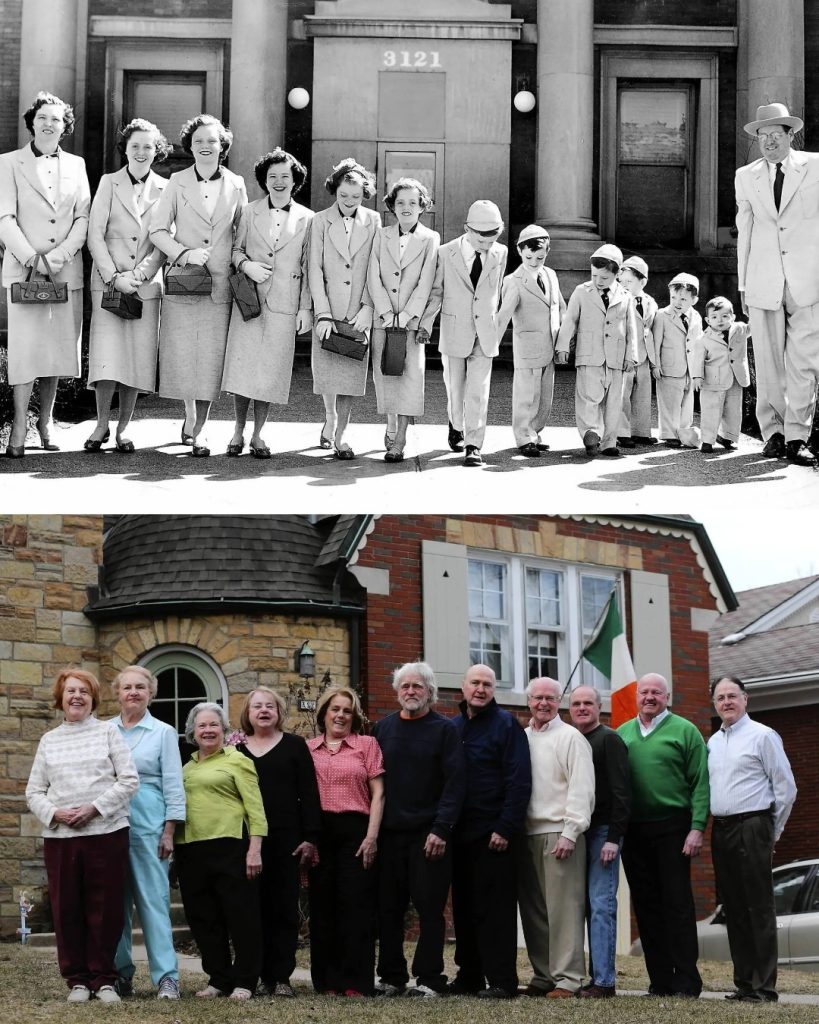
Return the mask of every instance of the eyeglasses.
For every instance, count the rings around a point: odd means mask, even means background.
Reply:
[[[784,132],[780,131],[768,132],[758,131],[757,134],[758,139],[765,141],[771,141],[776,143],[780,142],[783,138],[791,135],[791,131]]]
[[[497,228],[489,230],[480,230],[472,228],[467,223],[466,227],[475,234],[481,237],[494,237],[500,234],[503,229],[502,225]]]
[[[531,704],[546,703],[559,703],[559,698],[555,696],[531,696],[529,699]]]

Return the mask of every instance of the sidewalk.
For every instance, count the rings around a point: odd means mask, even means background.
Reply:
[[[0,474],[4,475],[3,505],[9,512],[160,512],[172,507],[176,512],[306,512],[372,509],[382,513],[420,513],[449,508],[453,513],[478,507],[521,512],[674,512],[752,507],[756,510],[809,507],[819,503],[819,472],[761,457],[761,442],[743,435],[736,451],[707,455],[691,449],[638,448],[618,459],[587,459],[573,422],[573,373],[558,372],[552,422],[542,434],[552,450],[536,461],[520,456],[511,433],[511,369],[495,368],[482,469],[464,469],[461,456],[449,450],[446,440],[446,398],[440,369],[428,370],[426,415],[410,432],[404,463],[383,462],[384,419],[377,412],[372,382],[365,398],[356,401],[347,439],[359,457],[342,463],[317,445],[324,412],[320,396],[313,395],[309,365],[295,366],[290,406],[273,406],[264,436],[273,453],[273,459],[228,458],[224,453],[232,432],[232,399],[227,395],[214,405],[206,436],[213,456],[195,460],[180,442],[182,403],[150,397],[141,399],[128,434],[139,450],[130,456],[116,453],[111,442],[101,454],[83,452],[94,421],[56,426],[51,439],[63,450],[48,454],[33,446],[39,439],[30,436],[25,460],[0,459]]]

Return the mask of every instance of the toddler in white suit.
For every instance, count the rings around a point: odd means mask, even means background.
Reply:
[[[692,308],[698,299],[699,281],[694,275],[680,272],[669,283],[669,304],[656,312],[652,330],[655,353],[655,367],[653,374],[657,382],[657,396],[660,436],[665,445],[672,448],[697,447],[697,433],[693,425],[693,389],[691,368],[695,345],[702,332],[702,320],[700,314]]]
[[[749,324],[736,322],[732,303],[725,297],[717,296],[706,304],[706,328],[695,349],[692,365],[693,385],[700,393],[702,452],[712,453],[715,441],[727,449],[734,449],[741,427],[743,389],[750,383],[747,347],[750,331]]]

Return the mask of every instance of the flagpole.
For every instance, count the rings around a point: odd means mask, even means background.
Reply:
[[[561,702],[569,687],[570,682],[585,656],[585,652],[596,637],[596,635],[608,611],[610,603],[614,599],[616,591],[616,583],[612,588],[609,594],[601,612],[596,621],[588,641],[584,646],[581,654],[575,664],[561,693]]]

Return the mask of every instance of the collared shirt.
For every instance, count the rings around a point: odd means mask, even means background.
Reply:
[[[308,746],[314,761],[322,810],[333,813],[356,812],[368,815],[370,808],[369,780],[384,773],[382,752],[374,737],[351,734],[342,740],[338,748],[327,747],[324,734],[308,740]]]
[[[654,717],[648,724],[644,724],[638,714],[637,721],[642,736],[646,736],[656,728],[669,714],[669,710],[666,708],[665,710]]]
[[[252,762],[231,745],[201,760],[197,751],[183,768],[183,776],[186,799],[186,818],[184,826],[177,828],[176,843],[193,842],[221,838],[242,838],[245,825],[250,836],[266,836],[268,830],[256,770]]]
[[[270,220],[269,235],[274,244],[278,241],[281,233],[282,226],[291,208],[289,201],[284,207],[276,208],[268,196],[268,205]]]
[[[532,279],[536,287],[541,288],[541,282],[544,295],[548,298],[550,290],[548,278],[543,270],[542,266],[534,270],[526,264],[522,264],[526,272]]]
[[[182,767],[176,731],[170,725],[155,719],[147,709],[142,719],[130,728],[124,727],[121,714],[113,719],[128,747],[138,772],[140,785],[130,804],[130,822],[132,831],[141,834],[150,834],[161,831],[166,821],[185,821],[185,796],[182,778]]]
[[[416,222],[409,231],[405,232],[401,231],[399,226],[399,255],[402,256],[405,250],[411,234],[413,234],[418,226],[418,222]]]
[[[214,212],[220,195],[222,183],[222,176],[221,169],[217,168],[216,172],[209,178],[207,179],[202,176],[194,164],[194,169],[205,209],[209,217],[212,218]]]
[[[461,237],[460,248],[461,252],[466,268],[468,275],[471,271],[473,262],[477,251],[470,242],[467,235],[465,234]],[[487,253],[481,253],[482,262],[486,257]]]
[[[61,151],[59,147],[53,154],[43,154],[32,141],[29,146],[37,159],[35,166],[37,176],[51,202],[56,205],[59,198],[60,164],[59,157]]]
[[[796,797],[796,789],[791,767],[778,734],[768,727],[751,719],[746,713],[732,726],[722,726],[707,742],[712,815],[719,817],[765,810],[773,805],[775,839],[781,835]]]
[[[789,151],[788,155],[781,161],[783,174],[787,177],[789,172],[793,172],[794,168],[793,157],[792,151]],[[768,162],[768,172],[771,189],[773,189],[776,173],[777,162]]]

